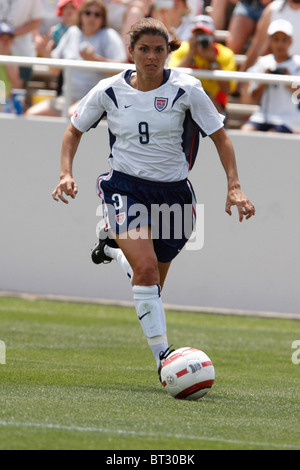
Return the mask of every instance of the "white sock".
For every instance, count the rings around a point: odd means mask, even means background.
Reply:
[[[147,338],[148,344],[155,358],[157,365],[158,369],[161,363],[160,358],[160,353],[166,351],[170,345],[168,345],[167,334],[159,336],[152,338]]]
[[[116,261],[119,265],[130,281],[131,282],[132,281],[133,273],[132,269],[121,249],[117,248],[112,248],[107,245],[105,245],[104,249],[104,253],[108,256]]]
[[[116,260],[117,258],[118,251],[122,251],[120,249],[116,248],[112,248],[107,245],[105,245],[104,248],[104,253],[109,257]]]
[[[165,312],[160,294],[160,286],[156,285],[150,286],[135,286],[133,288],[134,299],[137,315],[144,333],[147,339],[150,348],[155,358],[158,368],[160,364],[160,358],[159,356],[161,351],[165,351],[168,347],[166,321]]]
[[[153,286],[134,286],[133,288],[135,305],[138,317],[141,323],[141,318],[149,309],[153,311],[150,322],[149,323],[150,314],[145,316],[142,326],[150,348],[154,356],[158,369],[160,365],[160,353],[168,348],[168,343],[166,331],[166,324],[165,313],[160,294],[160,286],[157,285]],[[132,283],[133,271],[127,259],[120,248],[112,248],[107,245],[104,248],[105,254],[116,261]],[[149,336],[154,332],[158,333],[153,336]],[[149,326],[152,331],[151,333],[149,330]],[[144,325],[146,321],[147,326]]]

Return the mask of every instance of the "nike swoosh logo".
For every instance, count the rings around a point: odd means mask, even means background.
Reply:
[[[126,105],[123,107],[128,108],[134,106],[132,105]]]
[[[145,316],[151,313],[151,311],[149,311],[147,312],[141,316],[138,316],[139,320],[141,321]]]

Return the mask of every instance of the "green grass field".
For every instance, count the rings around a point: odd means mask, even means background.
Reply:
[[[214,362],[216,373],[216,382],[211,392],[199,401],[191,402],[176,400],[168,396],[159,382],[153,359],[133,309],[81,304],[1,298],[0,303],[0,339],[6,343],[6,365],[0,365],[0,449],[88,449],[123,450],[282,449],[300,449],[300,366],[292,363],[292,343],[300,338],[300,325],[298,321],[184,313],[167,311],[169,341],[176,347],[191,346],[204,350]]]

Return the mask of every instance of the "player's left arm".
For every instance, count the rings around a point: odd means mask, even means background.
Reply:
[[[232,216],[231,207],[235,205],[238,209],[240,222],[242,222],[245,216],[247,220],[255,214],[255,207],[243,193],[241,190],[234,148],[231,140],[225,130],[222,128],[210,135],[210,137],[213,141],[217,149],[222,164],[226,172],[228,184],[228,191],[226,203],[226,212]]]

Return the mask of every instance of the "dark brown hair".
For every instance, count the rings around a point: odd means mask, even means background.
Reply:
[[[107,27],[107,10],[105,4],[101,1],[103,0],[86,0],[81,6],[78,10],[78,24],[77,24],[80,29],[82,29],[82,25],[81,18],[83,13],[88,10],[89,7],[93,6],[97,6],[102,14],[103,20],[101,28]]]
[[[143,18],[131,26],[130,32],[128,32],[130,47],[132,51],[137,43],[141,36],[145,35],[157,35],[163,37],[165,40],[168,47],[169,45],[171,53],[179,48],[181,44],[180,40],[176,39],[169,42],[169,34],[167,29],[164,24],[160,21],[156,19],[152,18]]]

